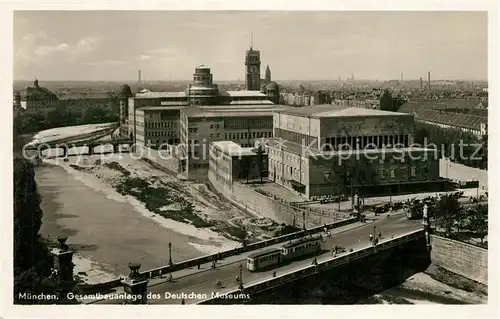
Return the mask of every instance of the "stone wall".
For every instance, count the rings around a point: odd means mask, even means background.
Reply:
[[[169,154],[167,150],[162,150],[158,151],[147,147],[142,147],[137,150],[134,155],[145,159],[152,164],[163,170],[168,170],[175,174],[179,173],[179,159],[174,156]]]
[[[431,260],[433,264],[440,266],[452,272],[483,284],[488,285],[488,250],[479,247],[449,239],[433,235],[431,235],[431,243],[432,247],[431,254]]]
[[[307,210],[292,206],[266,196],[257,192],[249,186],[234,181],[230,186],[217,181],[213,173],[209,172],[208,178],[215,190],[220,193],[238,207],[256,215],[269,218],[279,223],[284,223],[288,225],[293,225],[295,219],[295,226],[299,227],[303,227],[303,213],[305,213],[306,228],[315,227],[336,222],[342,220],[334,212],[328,213],[320,213]]]

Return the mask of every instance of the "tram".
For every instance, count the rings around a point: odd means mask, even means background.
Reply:
[[[318,236],[311,237],[307,237],[298,239],[285,244],[278,248],[271,248],[251,254],[247,258],[247,269],[251,271],[257,271],[277,267],[281,265],[306,256],[317,253],[321,250],[322,237]]]

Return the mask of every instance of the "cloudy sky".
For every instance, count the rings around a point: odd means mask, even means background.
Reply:
[[[19,80],[30,80],[36,77],[42,80],[136,80],[138,68],[142,70],[143,80],[191,80],[195,65],[204,64],[211,67],[215,80],[244,80],[244,54],[250,45],[252,31],[254,35],[254,48],[261,50],[262,69],[269,63],[274,80],[315,80],[345,78],[354,74],[357,79],[398,79],[403,72],[405,79],[425,78],[429,69],[434,79],[460,79],[487,80],[487,13],[479,12],[241,12],[93,11],[60,11],[20,12],[14,13],[14,79]]]

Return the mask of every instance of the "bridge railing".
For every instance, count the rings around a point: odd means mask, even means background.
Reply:
[[[45,142],[29,144],[27,147],[29,149],[36,149],[40,146],[43,145],[47,145],[51,147],[53,147],[59,144],[72,143],[70,142],[75,141],[75,143],[79,143],[83,139],[91,139],[97,135],[98,135],[99,133],[99,138],[103,138],[100,134],[104,134],[107,135],[109,131],[110,134],[111,133],[117,128],[113,127],[109,127],[99,130],[88,133],[77,135],[59,139],[54,141]]]
[[[325,226],[319,226],[303,232],[303,230],[285,235],[247,245],[247,246],[238,247],[227,251],[223,251],[218,254],[212,254],[195,258],[170,265],[163,266],[141,272],[141,275],[146,278],[153,278],[187,268],[196,267],[198,263],[201,264],[212,262],[216,256],[222,259],[243,253],[285,242],[293,239],[302,237],[306,234],[321,232]],[[344,220],[325,225],[327,229],[332,229],[351,224],[357,221],[357,218],[353,217]],[[121,285],[120,279],[116,279],[111,281],[98,284],[100,286],[108,288],[114,288]]]
[[[321,262],[319,262],[317,266],[311,265],[305,266],[304,268],[287,273],[273,278],[269,278],[253,283],[249,286],[245,286],[244,293],[250,295],[261,292],[298,279],[309,276],[316,273],[345,264],[352,261],[363,258],[378,252],[383,251],[424,236],[424,230],[418,230],[408,234],[397,237],[381,243],[375,247],[371,246],[366,248],[348,253],[346,255],[337,257]],[[225,299],[232,300],[224,297],[227,296],[242,293],[239,289],[237,289],[221,294],[223,296],[212,298],[198,302],[198,304],[207,304],[214,303],[219,299]]]
[[[151,278],[159,276],[168,273],[196,266],[198,263],[202,264],[213,261],[217,257],[224,258],[270,246],[298,238],[303,237],[305,234],[321,232],[325,226],[317,226],[319,227],[312,228],[306,231],[302,230],[300,231],[266,240],[240,247],[218,253],[192,259],[176,264],[164,266],[142,272],[141,274],[146,277]],[[357,222],[357,218],[353,217],[344,220],[326,225],[328,229],[336,228]]]

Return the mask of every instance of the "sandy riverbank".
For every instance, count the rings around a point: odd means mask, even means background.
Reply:
[[[59,159],[44,160],[47,171],[51,166],[46,164],[58,165],[57,169],[64,169],[67,179],[60,182],[68,187],[72,184],[70,180],[84,186],[97,195],[88,195],[89,198],[63,199],[50,194],[51,185],[45,185],[43,204],[45,204],[43,234],[55,236],[62,233],[70,236],[69,243],[76,243],[75,273],[81,272],[88,283],[98,282],[127,273],[127,265],[133,257],[143,264],[143,269],[157,267],[165,264],[167,251],[166,244],[171,240],[174,244],[173,254],[178,261],[230,249],[242,244],[237,237],[240,226],[244,225],[249,237],[258,240],[274,235],[277,225],[271,221],[254,217],[234,207],[209,190],[204,183],[179,182],[175,177],[154,169],[148,163],[134,159],[128,154],[114,154],[104,157],[99,156],[71,157],[67,163]],[[193,206],[193,212],[199,218],[211,224],[207,227],[196,227],[189,219],[179,220],[178,215],[168,219],[161,215],[166,212],[173,213],[184,203],[172,203],[158,213],[148,209],[146,204],[133,195],[121,193],[117,190],[126,177],[137,178],[147,181],[150,187],[164,192],[165,196],[174,200],[181,199]],[[124,209],[106,208],[84,212],[85,200],[94,201],[98,206],[107,205],[112,202]],[[64,210],[72,213],[60,214],[60,205],[64,205]],[[125,209],[123,216],[118,219],[119,211]],[[110,163],[120,164],[116,167]]]

